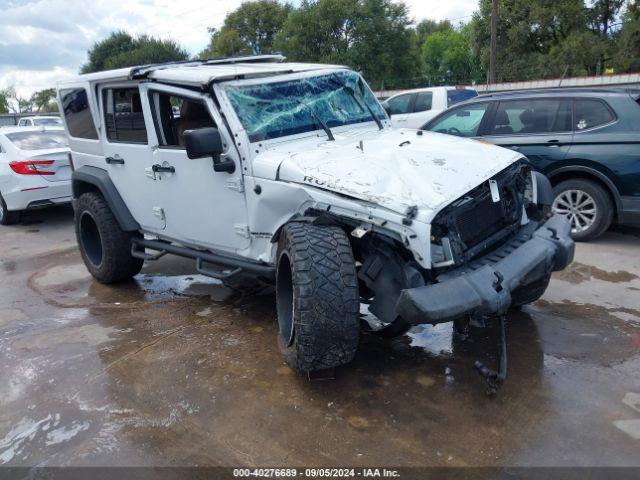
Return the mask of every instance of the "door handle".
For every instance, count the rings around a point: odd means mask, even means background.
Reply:
[[[115,156],[117,157],[107,157],[105,158],[105,162],[108,164],[121,164],[121,165],[125,164],[124,158],[123,160],[122,158]]]
[[[556,147],[560,146],[560,141],[556,139],[552,139],[547,141],[547,145],[551,147]]]
[[[153,165],[152,166],[152,171],[156,173],[175,173],[175,167],[171,166],[163,166],[159,164],[155,164]]]

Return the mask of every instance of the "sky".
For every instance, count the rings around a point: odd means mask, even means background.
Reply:
[[[221,27],[226,14],[239,6],[243,0],[104,0],[0,0],[0,90],[13,85],[22,96],[29,96],[33,91],[55,86],[55,81],[76,75],[80,67],[87,59],[87,50],[98,40],[105,38],[113,30],[123,29],[133,34],[148,34],[158,37],[175,39],[192,54],[196,54],[207,45],[209,38],[207,27]],[[478,0],[405,0],[411,15],[416,22],[426,19],[438,20],[467,21],[478,5]]]

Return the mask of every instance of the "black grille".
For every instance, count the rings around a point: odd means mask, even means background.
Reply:
[[[471,247],[502,229],[506,225],[502,202],[493,202],[490,192],[475,204],[473,208],[459,214],[456,218],[455,222],[461,240],[465,243],[467,247]]]

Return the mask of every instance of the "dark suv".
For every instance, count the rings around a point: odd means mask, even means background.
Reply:
[[[553,208],[555,212],[568,215],[572,225],[572,235],[575,240],[588,240],[603,234],[614,220],[618,223],[640,225],[640,91],[620,89],[554,89],[484,95],[451,108],[430,120],[421,129],[478,139],[521,152],[530,160],[534,167],[549,177],[553,185],[555,198]]]

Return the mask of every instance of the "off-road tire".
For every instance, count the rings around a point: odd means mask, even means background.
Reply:
[[[337,227],[315,225],[294,222],[285,226],[281,232],[277,254],[277,270],[276,293],[279,329],[278,334],[279,346],[285,361],[292,368],[306,372],[327,369],[348,363],[354,358],[359,340],[359,299],[357,278],[352,249],[344,231]]]
[[[83,260],[87,268],[94,278],[100,282],[106,284],[127,280],[139,273],[143,265],[143,260],[131,256],[131,243],[133,238],[140,237],[139,232],[126,232],[122,230],[105,200],[99,193],[90,192],[81,195],[78,200],[75,211],[75,227],[77,240]]]
[[[592,197],[595,203],[597,212],[596,217],[592,225],[582,232],[572,232],[571,235],[575,241],[589,241],[603,234],[611,225],[614,213],[614,207],[610,197],[603,187],[592,181],[578,178],[563,181],[553,188],[554,199],[567,190],[580,190]]]
[[[511,295],[512,299],[511,308],[517,308],[532,303],[540,299],[546,290],[549,284],[551,276],[549,274],[539,280],[520,287],[514,290]]]
[[[20,217],[20,213],[16,211],[9,211],[2,195],[0,193],[0,225],[10,225],[14,224],[18,222]]]

